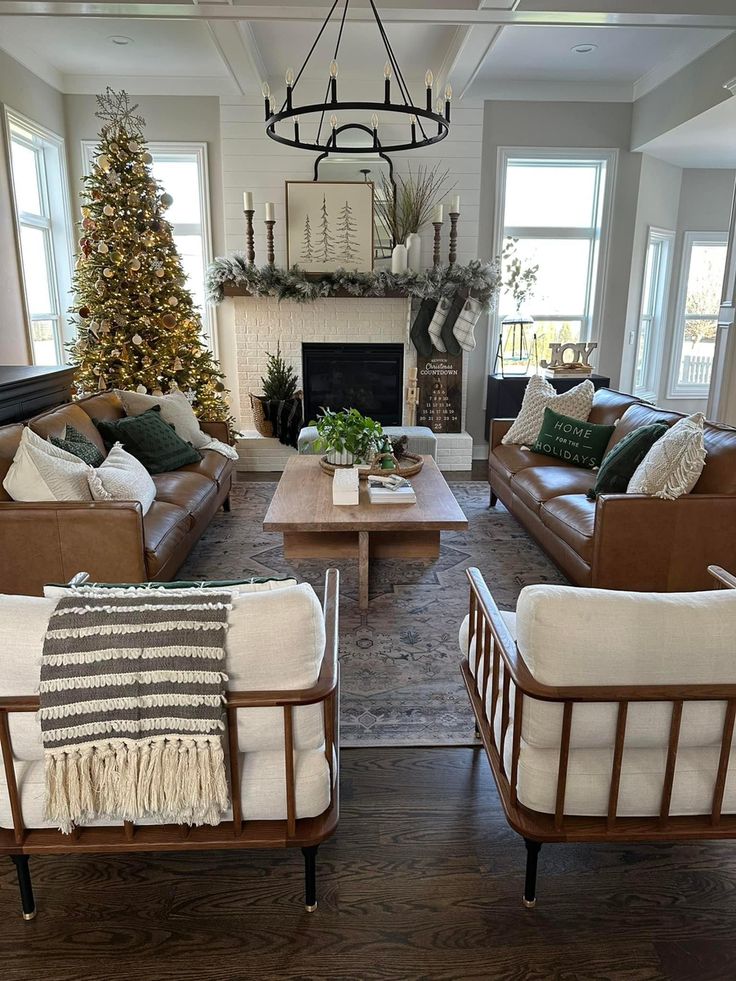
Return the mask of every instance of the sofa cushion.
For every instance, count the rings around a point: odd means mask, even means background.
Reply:
[[[704,428],[704,442],[707,456],[704,470],[691,493],[736,495],[736,429],[722,425],[706,422]]]
[[[587,421],[583,422],[546,408],[544,414],[542,425],[532,451],[563,460],[568,464],[593,469],[600,465],[614,428],[613,426],[593,424]]]
[[[91,419],[115,422],[125,416],[125,411],[121,401],[114,391],[104,391],[82,398],[76,403]]]
[[[1,485],[12,463],[18,448],[24,427],[22,423],[16,423],[0,427],[0,500],[11,500],[10,496]]]
[[[559,467],[543,466],[527,468],[514,476],[511,483],[513,492],[531,509],[537,513],[542,503],[558,496],[586,494],[593,484],[594,475],[584,469],[567,465]]]
[[[544,378],[538,375],[532,375],[527,384],[518,416],[511,427],[502,438],[502,444],[521,444],[531,446],[536,439],[543,422],[544,410],[548,407],[577,419],[586,420],[590,412],[595,391],[592,383],[589,379],[563,393],[558,394],[552,385]]]
[[[665,424],[669,427],[684,418],[682,414],[660,409],[644,403],[633,405],[626,410],[616,427],[608,446],[607,451],[609,452],[628,434],[644,426],[648,426],[659,423]]]
[[[170,473],[156,474],[152,478],[156,488],[156,499],[180,507],[196,518],[212,496],[216,495],[218,489],[216,483],[208,478],[195,473],[175,471]]]
[[[186,537],[193,524],[192,516],[185,509],[168,502],[155,500],[143,520],[144,542],[147,570],[151,576],[155,575]]]
[[[96,445],[103,454],[107,452],[104,442],[98,430],[87,413],[77,403],[68,403],[28,420],[28,426],[46,440],[52,435],[63,439],[67,425],[71,425],[79,432]]]
[[[706,456],[703,427],[704,417],[702,413],[696,413],[678,421],[664,436],[655,443],[634,472],[627,489],[628,493],[650,495],[665,499],[674,499],[690,493],[696,484],[703,470]]]
[[[202,460],[180,467],[177,473],[193,473],[207,478],[215,482],[220,487],[226,482],[232,472],[233,467],[232,462],[219,453],[205,448],[199,450]]]
[[[641,400],[632,395],[605,388],[601,388],[595,393],[591,410],[587,420],[596,424],[615,425],[631,405],[644,405]]]
[[[596,505],[583,494],[573,494],[573,495],[559,496],[546,501],[541,507],[539,513],[543,524],[574,550],[586,563],[591,564],[592,560]]]
[[[98,446],[77,430],[74,426],[67,424],[63,438],[58,437],[53,435],[49,436],[49,441],[54,445],[71,453],[92,467],[98,467],[103,463],[105,456]]]
[[[570,467],[565,461],[534,453],[529,448],[513,445],[497,445],[489,457],[489,467],[497,472],[507,481],[515,474],[529,467]]]
[[[110,446],[119,440],[125,449],[139,460],[151,474],[167,473],[187,464],[198,462],[202,457],[197,450],[181,438],[170,425],[165,422],[161,416],[159,406],[155,406],[137,416],[125,417],[116,422],[96,421],[97,426],[106,444]]]

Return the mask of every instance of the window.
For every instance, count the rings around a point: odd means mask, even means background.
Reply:
[[[686,232],[684,236],[682,267],[676,317],[668,397],[706,397],[710,383],[727,250],[727,233]]]
[[[501,157],[499,197],[501,219],[498,249],[508,237],[517,239],[516,253],[524,266],[539,265],[536,285],[523,312],[534,316],[539,356],[546,357],[549,343],[592,339],[598,335],[595,314],[601,290],[599,271],[604,260],[602,256],[616,153],[605,151],[594,157],[574,151],[504,151]],[[513,297],[505,290],[500,299],[499,318],[515,312]]]
[[[150,143],[147,147],[153,158],[152,171],[155,178],[173,198],[173,203],[166,213],[166,217],[173,227],[173,235],[187,279],[187,286],[200,313],[205,340],[214,351],[215,325],[212,307],[206,303],[205,277],[207,268],[211,260],[211,244],[206,144]],[[85,172],[89,172],[96,143],[85,141],[83,145]]]
[[[14,201],[33,364],[55,365],[65,363],[65,343],[71,338],[66,336],[67,324],[65,314],[71,281],[70,221],[69,217],[63,140],[11,111],[6,110]]]
[[[666,317],[666,309],[671,265],[670,261],[675,232],[650,228],[646,254],[635,363],[634,392],[639,397],[657,400]]]

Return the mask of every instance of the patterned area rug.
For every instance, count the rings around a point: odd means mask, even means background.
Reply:
[[[483,481],[458,481],[449,483],[470,524],[466,533],[443,533],[439,561],[372,560],[369,610],[359,611],[357,589],[357,560],[334,560],[341,573],[340,650],[342,668],[341,737],[342,745],[459,745],[473,742],[473,723],[459,668],[458,629],[468,609],[469,586],[464,571],[471,566],[479,567],[502,609],[513,609],[522,586],[540,582],[565,583],[564,578],[502,505],[488,509],[488,485]],[[262,531],[262,521],[277,484],[270,482],[238,482],[233,488],[231,514],[218,513],[179,575],[187,579],[223,579],[263,575],[290,575],[312,584],[321,598],[327,561],[319,560],[284,560],[280,535]]]

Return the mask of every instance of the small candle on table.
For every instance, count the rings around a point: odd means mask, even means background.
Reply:
[[[275,220],[275,210],[273,202],[266,202],[265,207],[265,220],[270,221]]]
[[[434,210],[433,223],[443,223],[443,204],[439,204],[435,206]]]
[[[252,192],[247,191],[243,193],[243,211],[253,211],[253,197]]]
[[[451,209],[451,213],[460,213],[460,195],[456,195],[452,198]]]

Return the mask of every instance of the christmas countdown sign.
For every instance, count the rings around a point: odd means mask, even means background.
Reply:
[[[440,354],[435,352],[429,357],[418,355],[418,372],[419,402],[417,418],[417,425],[430,427],[434,433],[458,433],[462,431],[462,355]]]
[[[337,268],[370,273],[373,268],[373,184],[369,182],[318,182],[286,181],[287,244],[287,267],[297,265],[305,273],[334,272]]]

